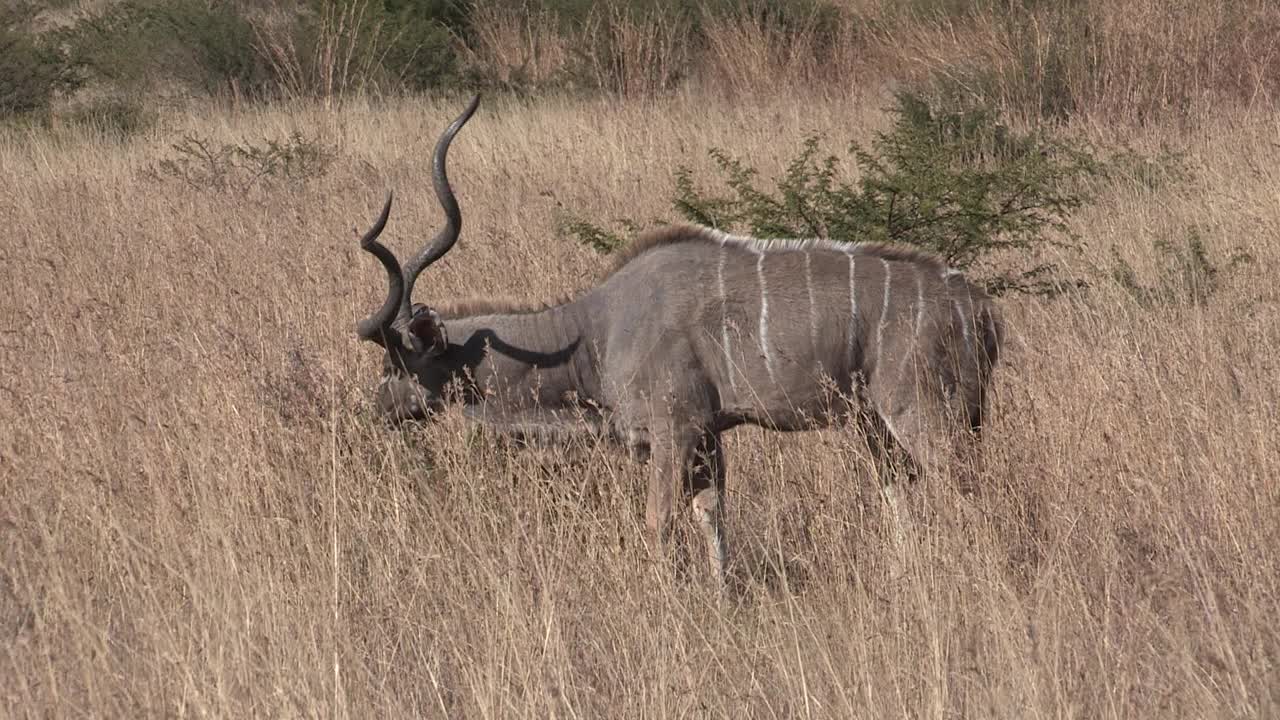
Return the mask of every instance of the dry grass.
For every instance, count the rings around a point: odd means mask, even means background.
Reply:
[[[1270,0],[1241,0],[1231,3],[1192,3],[1163,0],[1081,0],[1069,3],[1013,3],[1002,0],[841,0],[792,6],[787,12],[769,12],[769,4],[752,0],[691,6],[686,20],[673,14],[636,12],[630,0],[607,0],[596,4],[580,26],[563,23],[536,1],[477,0],[472,9],[473,36],[460,43],[468,71],[497,85],[526,90],[587,85],[630,97],[653,95],[692,84],[702,94],[758,100],[796,86],[831,97],[874,91],[887,82],[911,86],[932,85],[946,92],[1000,106],[1009,113],[1032,119],[1088,115],[1130,125],[1158,124],[1172,120],[1193,124],[1211,117],[1225,105],[1254,110],[1275,107],[1280,98],[1280,7]]]
[[[687,579],[651,559],[641,539],[642,470],[605,448],[511,453],[453,418],[403,433],[379,427],[366,404],[381,359],[356,339],[351,325],[381,299],[381,273],[354,243],[390,186],[400,194],[387,239],[402,251],[429,234],[440,219],[429,189],[429,151],[439,129],[458,107],[411,102],[329,113],[302,107],[170,117],[155,135],[121,146],[78,137],[11,134],[0,139],[0,221],[8,229],[0,269],[0,473],[0,716],[18,716],[885,717],[1270,717],[1280,712],[1280,457],[1273,438],[1280,419],[1280,297],[1270,271],[1280,259],[1280,132],[1271,117],[1225,116],[1192,135],[1153,130],[1129,139],[1148,148],[1164,141],[1188,150],[1201,176],[1195,188],[1155,192],[1121,182],[1077,222],[1091,252],[1065,260],[1081,273],[1103,264],[1111,247],[1149,274],[1151,241],[1201,226],[1213,251],[1242,246],[1258,259],[1205,305],[1143,308],[1100,277],[1091,292],[1052,301],[1006,299],[1012,342],[998,382],[984,491],[971,500],[935,483],[913,488],[914,529],[897,545],[857,438],[842,430],[786,436],[741,430],[730,437],[730,521],[746,589],[740,601],[719,603],[700,564]],[[531,106],[492,98],[460,138],[450,158],[467,221],[461,245],[420,283],[424,299],[486,292],[545,298],[586,285],[606,262],[554,232],[560,205],[591,217],[665,217],[674,164],[705,165],[704,148],[721,145],[775,173],[809,130],[862,139],[887,119],[869,103],[738,105],[681,97],[642,102],[542,100]],[[223,140],[281,138],[295,127],[337,145],[341,154],[329,175],[301,186],[260,185],[241,197],[143,177],[182,130]]]
[[[1274,107],[1280,88],[1280,8],[1264,0],[1245,0],[1235,3],[1177,3],[1164,0],[1090,0],[1074,3],[1049,3],[1016,13],[998,3],[947,16],[909,21],[890,26],[876,45],[887,61],[904,78],[941,80],[962,94],[984,98],[1028,116],[1056,117],[1082,112],[1124,123],[1143,124],[1171,118],[1195,122],[1218,111],[1224,103],[1247,108]]]

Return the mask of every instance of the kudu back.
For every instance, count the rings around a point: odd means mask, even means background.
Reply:
[[[446,176],[449,143],[478,107],[478,95],[440,137],[433,159],[434,189],[447,217],[444,229],[403,267],[378,238],[387,222],[392,198],[360,244],[386,268],[389,290],[381,309],[357,326],[358,335],[385,348],[384,371],[377,395],[378,407],[391,419],[426,419],[449,402],[462,403],[469,415],[498,426],[536,433],[563,423],[583,422],[596,435],[622,440],[648,456],[650,469],[646,521],[661,543],[668,531],[677,497],[689,497],[715,573],[723,579],[727,552],[722,516],[725,471],[721,433],[745,423],[788,432],[856,421],[865,426],[872,451],[881,454],[889,437],[907,452],[916,470],[935,474],[970,459],[979,439],[988,389],[1001,346],[1002,327],[998,312],[986,293],[932,255],[885,245],[814,240],[760,240],[687,225],[665,227],[639,236],[600,284],[563,303],[531,309],[484,301],[434,307],[411,302],[417,276],[454,246],[461,229],[461,213]]]

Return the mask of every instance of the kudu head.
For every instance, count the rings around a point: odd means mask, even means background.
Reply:
[[[446,215],[446,226],[402,267],[392,252],[377,240],[388,220],[392,199],[390,192],[378,219],[361,240],[361,247],[376,257],[387,271],[389,292],[380,309],[356,325],[359,338],[378,344],[385,349],[383,376],[377,392],[377,406],[387,416],[396,420],[424,418],[443,404],[445,387],[454,374],[457,364],[449,359],[450,349],[444,324],[438,314],[426,305],[412,303],[412,290],[421,272],[448,252],[458,239],[461,228],[461,213],[447,177],[446,156],[453,138],[476,110],[480,99],[478,94],[443,133],[437,143],[433,158],[433,182],[436,195]]]

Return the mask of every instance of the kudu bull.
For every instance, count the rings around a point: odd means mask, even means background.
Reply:
[[[953,462],[978,440],[987,389],[1001,343],[1001,321],[988,295],[934,257],[897,247],[818,240],[760,240],[693,226],[666,227],[640,236],[603,281],[569,302],[532,309],[488,302],[435,308],[410,301],[418,274],[446,254],[459,238],[462,216],[446,175],[446,157],[451,141],[477,108],[478,95],[438,140],[433,159],[434,189],[447,217],[444,229],[402,268],[391,251],[377,241],[390,215],[391,196],[360,244],[386,268],[390,288],[381,309],[358,325],[358,335],[385,348],[384,373],[376,395],[381,412],[395,419],[426,418],[450,400],[493,422],[512,426],[580,416],[588,406],[612,436],[647,447],[650,467],[646,522],[662,543],[669,528],[676,496],[687,494],[717,576],[724,578],[726,547],[722,516],[725,469],[720,434],[746,422],[777,430],[809,429],[848,420],[867,423],[872,451],[884,451],[876,439],[891,436],[910,457],[912,467],[928,473]]]

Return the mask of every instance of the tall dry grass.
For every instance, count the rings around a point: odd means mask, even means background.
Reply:
[[[386,239],[402,252],[432,234],[440,218],[429,188],[430,145],[458,105],[412,101],[376,109],[353,103],[335,113],[304,106],[169,116],[156,133],[122,146],[87,137],[8,133],[0,141],[0,221],[7,230],[0,267],[0,641],[0,716],[855,717],[1273,717],[1280,709],[1280,482],[1274,434],[1280,415],[1280,297],[1270,271],[1280,259],[1278,129],[1271,117],[1227,113],[1194,134],[1155,129],[1124,136],[1140,147],[1185,148],[1200,175],[1196,186],[1158,190],[1121,180],[1075,222],[1090,251],[1063,261],[1088,275],[1115,250],[1151,280],[1151,242],[1199,226],[1214,253],[1242,246],[1257,259],[1206,304],[1143,308],[1098,274],[1092,290],[1054,300],[1007,298],[1010,346],[998,375],[984,484],[977,498],[931,482],[908,491],[915,520],[901,541],[880,505],[864,448],[849,430],[783,435],[742,429],[729,437],[730,525],[744,594],[722,603],[699,565],[680,578],[641,545],[642,470],[607,447],[513,453],[452,415],[429,427],[396,432],[378,425],[367,404],[381,358],[353,335],[353,322],[381,300],[381,272],[355,245],[389,186],[398,198]],[[667,216],[672,170],[680,162],[710,173],[704,147],[724,146],[777,174],[808,131],[864,140],[887,119],[869,102],[738,104],[695,96],[644,102],[489,99],[453,147],[451,167],[467,221],[460,245],[419,283],[423,300],[495,293],[542,299],[588,285],[606,262],[555,232],[562,207],[599,218]],[[207,193],[145,174],[183,131],[225,141],[284,136],[296,128],[321,137],[341,153],[329,174],[302,186],[257,185],[246,195]]]
[[[815,3],[709,2],[642,13],[628,0],[599,2],[582,23],[569,22],[536,0],[480,0],[472,6],[470,38],[460,44],[469,72],[500,86],[535,90],[549,85],[598,87],[625,96],[648,96],[690,86],[700,93],[755,99],[801,87],[827,96],[874,95],[885,82],[936,87],[947,93],[996,105],[1010,113],[1034,120],[1086,115],[1111,123],[1141,124],[1210,120],[1223,105],[1256,110],[1273,108],[1280,97],[1280,7],[1269,0],[1244,0],[1228,3],[1189,3],[1164,0],[1084,0],[1068,3],[1019,3],[989,0],[841,0]]]
[[[1162,0],[1089,0],[1073,3],[1047,3],[1019,9],[1002,3],[973,3],[968,11],[918,16],[886,25],[879,45],[905,78],[940,83],[961,94],[983,98],[1028,116],[1061,118],[1074,114],[1087,114],[1114,123],[1144,124],[1172,120],[1196,121],[1214,115],[1224,104],[1248,108],[1272,108],[1280,95],[1280,6],[1261,0],[1226,3],[1175,3]]]

